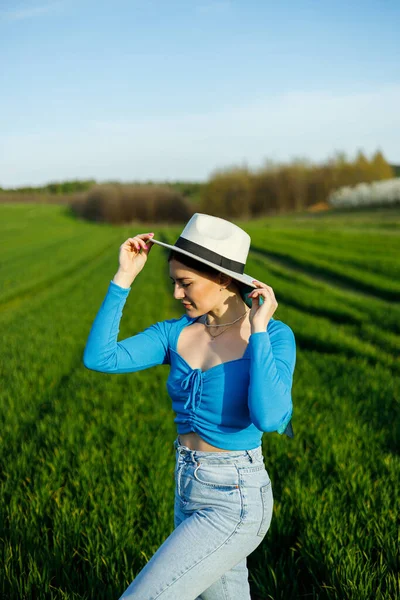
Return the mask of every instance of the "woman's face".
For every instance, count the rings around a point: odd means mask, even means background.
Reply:
[[[201,315],[213,310],[220,300],[220,286],[217,273],[215,276],[201,273],[184,265],[175,259],[172,259],[169,263],[169,271],[170,277],[174,286],[174,298],[182,302],[187,312],[190,316]]]

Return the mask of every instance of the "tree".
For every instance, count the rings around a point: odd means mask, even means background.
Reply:
[[[370,166],[370,170],[373,176],[373,180],[381,180],[394,178],[395,176],[393,169],[384,157],[382,152],[379,150],[375,152],[372,158]]]

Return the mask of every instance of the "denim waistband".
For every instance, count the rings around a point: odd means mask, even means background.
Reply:
[[[179,434],[174,443],[174,447],[179,454],[186,460],[197,462],[200,458],[202,462],[206,462],[210,464],[221,463],[226,463],[230,462],[235,463],[242,463],[246,464],[254,462],[263,462],[262,446],[261,445],[256,448],[248,450],[219,451],[213,451],[209,452],[205,451],[192,450],[180,443]]]

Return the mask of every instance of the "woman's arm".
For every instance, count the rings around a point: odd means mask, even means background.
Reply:
[[[168,339],[167,331],[168,321],[157,322],[138,334],[121,341],[117,341],[123,308],[131,289],[122,287],[110,280],[107,293],[96,316],[88,337],[83,356],[83,362],[86,368],[96,371],[108,373],[123,373],[139,371],[160,364],[169,364]]]
[[[288,325],[275,319],[266,331],[252,333],[249,339],[251,364],[250,365],[250,379],[248,400],[251,419],[255,426],[262,431],[267,432],[277,431],[283,433],[291,417],[293,409],[291,395],[293,376],[296,360],[296,347],[294,334]]]

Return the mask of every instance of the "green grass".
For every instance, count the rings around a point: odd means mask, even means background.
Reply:
[[[169,368],[162,366],[132,374],[109,375],[90,371],[83,366],[82,356],[89,330],[117,268],[119,245],[128,237],[151,228],[137,224],[119,228],[74,221],[62,206],[1,205],[0,230],[3,242],[0,312],[2,339],[0,409],[0,597],[10,599],[117,599],[173,529],[174,457],[174,415],[165,386]],[[250,252],[246,272],[272,286],[280,306],[274,315],[293,329],[298,347],[293,389],[295,438],[289,439],[275,433],[263,435],[263,450],[274,493],[274,515],[269,532],[259,547],[248,558],[252,597],[258,600],[326,599],[391,600],[399,596],[399,500],[400,495],[399,424],[399,389],[400,307],[394,296],[398,291],[399,213],[362,212],[349,214],[296,215],[242,224],[263,252]],[[154,247],[144,271],[136,279],[126,303],[120,327],[119,340],[135,334],[153,322],[182,315],[180,305],[173,299],[163,248]],[[155,229],[155,234],[173,242],[181,229]],[[271,253],[280,247],[293,262],[278,265]],[[331,265],[350,268],[352,286],[342,279]],[[319,280],[311,265],[320,267],[323,256],[325,281]],[[368,272],[366,264],[380,267]]]

